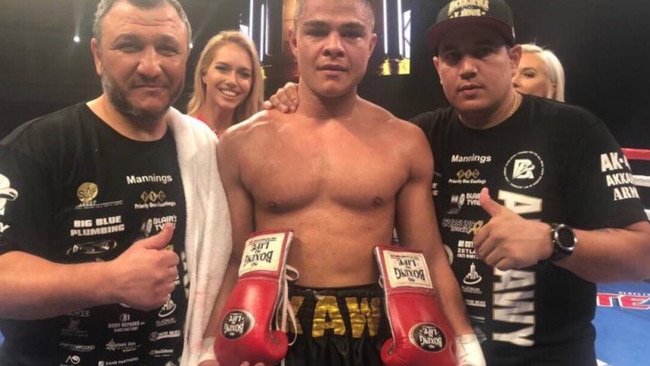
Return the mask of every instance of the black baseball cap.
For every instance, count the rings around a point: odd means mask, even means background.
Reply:
[[[453,0],[440,10],[435,23],[426,31],[426,40],[429,47],[435,52],[442,36],[451,29],[468,25],[480,25],[490,27],[504,37],[507,42],[512,45],[515,43],[514,23],[511,9],[504,0]]]

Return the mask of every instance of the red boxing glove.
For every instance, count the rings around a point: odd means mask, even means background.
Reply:
[[[273,322],[277,310],[284,300],[283,292],[286,288],[286,278],[285,271],[287,254],[293,237],[293,231],[285,231],[269,231],[253,233],[246,242],[239,270],[239,279],[223,309],[220,323],[221,327],[215,339],[214,348],[219,363],[223,366],[238,366],[247,360],[250,364],[261,363],[268,365],[278,364],[285,356],[288,348],[287,335]]]
[[[383,363],[388,366],[448,366],[455,366],[455,354],[453,349],[454,339],[451,329],[434,296],[433,288],[425,258],[421,251],[412,250],[393,246],[376,246],[374,250],[375,257],[379,265],[385,297],[386,311],[392,334],[392,339],[387,340],[384,344],[381,351],[381,358]]]

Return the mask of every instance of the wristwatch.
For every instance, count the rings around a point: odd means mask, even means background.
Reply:
[[[549,258],[541,261],[545,265],[548,261],[555,262],[568,256],[571,256],[578,242],[577,237],[570,226],[563,224],[551,223],[551,239],[553,246],[553,252]]]

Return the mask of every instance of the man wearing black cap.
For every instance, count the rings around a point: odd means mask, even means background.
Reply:
[[[427,133],[435,158],[434,195],[443,242],[451,248],[453,269],[460,284],[476,333],[480,338],[488,365],[596,365],[594,345],[595,331],[591,323],[595,313],[596,282],[641,280],[650,276],[650,227],[631,179],[629,167],[616,142],[600,119],[582,108],[517,93],[512,84],[522,50],[516,45],[511,10],[503,0],[455,0],[440,10],[436,23],[426,32],[427,41],[435,55],[433,60],[450,107],[422,114],[412,120]]]

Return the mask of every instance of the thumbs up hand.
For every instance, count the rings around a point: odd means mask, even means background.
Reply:
[[[476,256],[488,264],[501,270],[518,269],[525,268],[535,264],[540,260],[548,258],[552,254],[551,233],[550,225],[537,221],[525,219],[511,210],[492,199],[487,188],[483,188],[480,193],[479,201],[481,206],[492,218],[475,235],[473,241]]]
[[[109,267],[107,281],[110,285],[112,302],[121,303],[137,309],[148,310],[163,306],[169,299],[169,295],[173,291],[178,274],[179,257],[171,250],[166,249],[172,238],[174,227],[170,224],[166,224],[162,231],[153,236],[137,241],[116,259],[106,263]]]

